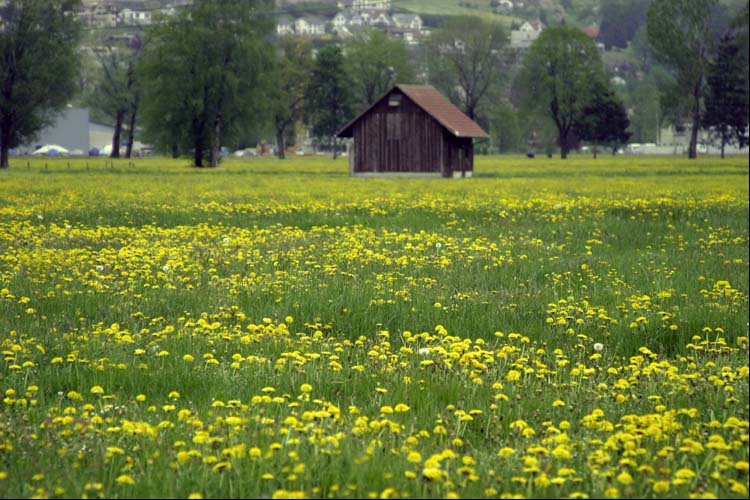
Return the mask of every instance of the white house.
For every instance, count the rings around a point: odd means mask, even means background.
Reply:
[[[326,22],[320,18],[314,16],[304,17],[294,20],[294,32],[298,35],[321,35],[325,34],[325,30]]]
[[[423,24],[422,20],[420,16],[415,14],[394,14],[392,18],[395,25],[400,28],[409,29],[418,31],[422,31]]]
[[[294,28],[294,23],[292,19],[288,17],[283,17],[278,19],[276,27],[276,31],[279,36],[292,35],[295,33]]]
[[[510,42],[511,48],[523,50],[528,49],[539,36],[544,28],[544,24],[537,20],[535,21],[526,21],[516,30],[511,31]]]
[[[389,10],[391,5],[391,0],[352,0],[352,10]]]
[[[119,20],[122,25],[131,26],[137,25],[139,26],[143,26],[151,24],[151,12],[147,10],[135,10],[126,8],[119,12]]]

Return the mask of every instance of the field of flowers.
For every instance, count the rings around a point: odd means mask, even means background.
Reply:
[[[570,158],[566,161],[504,157],[478,157],[474,179],[350,178],[346,159],[302,158],[229,160],[218,169],[194,169],[177,160],[16,160],[0,181],[0,498],[239,498],[486,498],[748,498],[748,324],[749,177],[747,158],[685,160],[672,158]]]

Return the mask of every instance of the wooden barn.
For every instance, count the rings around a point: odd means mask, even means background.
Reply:
[[[445,177],[470,177],[473,173],[473,138],[488,137],[486,132],[433,87],[414,85],[396,85],[382,97],[338,132],[337,137],[354,139],[349,151],[350,169],[351,175],[361,175],[381,173],[411,173],[441,175]]]

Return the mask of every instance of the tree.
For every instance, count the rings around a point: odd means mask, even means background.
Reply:
[[[703,127],[711,131],[712,135],[718,137],[721,145],[721,157],[724,158],[726,144],[735,143],[741,148],[748,144],[748,122],[750,118],[748,111],[748,96],[746,82],[746,71],[739,56],[740,50],[735,38],[731,33],[727,33],[722,39],[718,47],[715,60],[709,67],[707,79],[708,89],[705,101],[705,112],[703,120]]]
[[[500,103],[491,110],[489,116],[490,134],[492,146],[500,153],[506,153],[518,151],[521,143],[521,133],[517,114],[510,104],[504,103]]]
[[[127,117],[129,131],[126,154],[127,159],[131,156],[134,133],[139,100],[139,92],[135,78],[134,68],[141,46],[140,38],[136,35],[129,41],[127,50],[111,46],[105,46],[97,52],[100,72],[92,91],[87,99],[89,106],[113,121],[114,127],[110,157],[119,159],[120,141],[123,128]]]
[[[267,91],[273,80],[267,77],[271,70],[273,52],[266,39],[272,28],[270,13],[274,10],[271,0],[195,0],[172,17],[164,19],[148,30],[139,66],[143,83],[142,107],[145,136],[162,149],[191,151],[195,167],[202,167],[207,156],[211,167],[218,166],[221,146],[234,140],[243,129],[256,126],[263,117]]]
[[[600,28],[598,39],[608,48],[615,47],[626,48],[641,26],[645,24],[648,7],[650,0],[601,0],[599,8]]]
[[[389,37],[381,30],[372,29],[359,32],[344,43],[345,67],[355,87],[355,98],[357,102],[358,108],[365,108],[372,104],[396,83],[412,83],[414,79],[414,72],[409,61],[409,53],[403,41]]]
[[[506,75],[514,57],[509,45],[508,33],[499,25],[487,22],[475,17],[457,16],[446,20],[442,27],[434,31],[426,47],[426,60],[429,76],[429,81],[472,119],[477,117],[481,101],[487,97],[491,92],[507,82]]]
[[[705,92],[705,76],[708,68],[712,43],[711,20],[712,9],[718,0],[652,0],[647,16],[647,30],[654,58],[665,65],[674,75],[675,83],[666,88],[666,92],[679,96],[689,96],[692,128],[688,154],[690,158],[697,158],[697,138],[701,123],[702,100]]]
[[[597,146],[602,145],[609,145],[614,153],[620,145],[628,141],[630,134],[627,130],[629,125],[629,120],[623,103],[612,90],[602,85],[596,85],[593,90],[586,105],[581,110],[575,122],[574,129],[576,134],[581,140],[592,142],[594,146],[593,153],[595,159],[597,155]]]
[[[282,53],[277,62],[276,69],[276,84],[271,94],[273,122],[276,137],[277,155],[279,159],[285,159],[286,134],[302,117],[304,106],[304,96],[306,83],[309,79],[312,71],[312,46],[307,42],[295,37],[283,37],[280,46]]]
[[[75,92],[79,61],[77,51],[81,30],[75,14],[80,3],[75,0],[8,0],[0,4],[0,168],[8,168],[9,149],[30,140],[44,127],[52,123],[56,115],[70,100]]]
[[[554,26],[545,29],[531,46],[522,64],[516,85],[521,94],[522,104],[527,113],[541,112],[547,115],[555,123],[562,159],[566,158],[571,146],[573,126],[577,117],[587,103],[587,99],[595,85],[603,85],[606,77],[599,53],[593,41],[579,29],[563,26]]]
[[[336,132],[353,117],[353,85],[347,73],[344,69],[344,59],[340,46],[328,45],[321,49],[315,62],[311,78],[305,91],[305,120],[311,126],[313,136],[328,143],[333,150],[333,158],[336,159]]]

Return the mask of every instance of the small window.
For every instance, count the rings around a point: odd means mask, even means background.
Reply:
[[[388,102],[390,107],[396,107],[400,106],[402,96],[400,95],[402,94],[391,94],[393,95],[389,96],[389,100]]]

